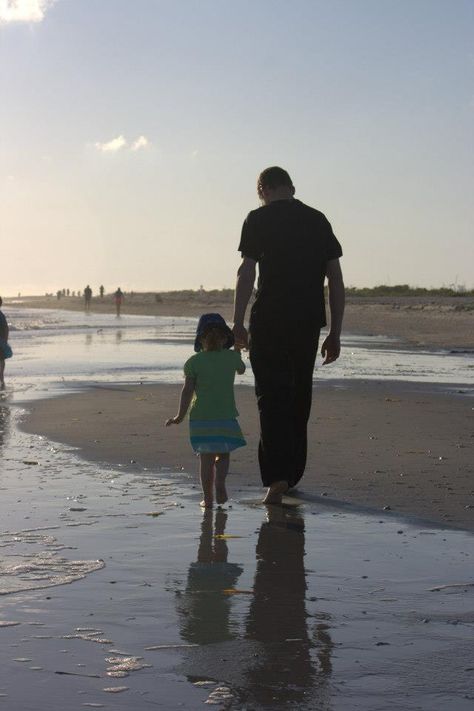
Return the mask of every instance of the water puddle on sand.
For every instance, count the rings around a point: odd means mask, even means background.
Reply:
[[[406,523],[387,514],[372,516],[342,512],[311,502],[292,501],[292,507],[267,509],[254,503],[258,490],[239,491],[237,477],[229,477],[233,499],[225,510],[200,511],[193,477],[127,468],[120,471],[80,461],[71,450],[16,431],[10,416],[0,451],[1,475],[0,588],[7,593],[0,597],[0,705],[11,711],[63,711],[65,697],[70,708],[143,709],[202,709],[204,704],[221,709],[355,711],[471,709],[474,696],[472,535]]]

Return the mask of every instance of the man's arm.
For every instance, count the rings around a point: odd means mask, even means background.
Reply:
[[[256,261],[248,257],[244,257],[237,273],[237,277],[234,302],[233,329],[234,336],[237,348],[248,348],[248,336],[247,331],[244,326],[245,313],[254,287],[256,272]]]
[[[342,271],[340,265],[339,259],[332,259],[327,264],[326,275],[328,279],[329,307],[330,307],[330,330],[328,335],[324,341],[321,349],[321,353],[324,359],[323,364],[328,364],[335,361],[340,356],[340,337],[342,326],[345,302],[345,292]]]

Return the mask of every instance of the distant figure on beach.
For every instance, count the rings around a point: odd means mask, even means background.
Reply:
[[[196,354],[187,360],[184,366],[185,383],[181,393],[178,414],[165,422],[166,426],[181,423],[191,405],[189,423],[191,446],[200,457],[200,477],[204,498],[200,505],[211,509],[214,499],[214,489],[217,504],[224,504],[227,500],[226,479],[229,469],[231,451],[246,444],[236,418],[238,414],[235,403],[233,386],[236,372],[242,375],[246,370],[238,349],[230,350],[234,344],[234,336],[221,315],[212,313],[202,315],[198,323],[194,348]]]
[[[86,312],[90,311],[91,300],[92,296],[92,290],[89,285],[87,285],[84,290],[84,296],[85,310]]]
[[[325,365],[335,361],[340,355],[340,337],[344,307],[344,285],[339,260],[343,252],[326,217],[320,212],[294,198],[295,189],[288,173],[280,167],[271,167],[260,173],[256,189],[263,206],[250,212],[243,225],[239,249],[243,260],[238,270],[235,297],[233,331],[237,348],[249,347],[260,419],[259,463],[263,484],[269,488],[263,503],[281,504],[283,494],[298,483],[304,473],[307,453],[307,424],[311,408],[314,364],[318,348],[320,329],[326,325],[324,283],[327,275],[331,318],[330,330],[321,347]],[[246,309],[253,292],[257,263],[259,267],[258,288],[250,316],[249,335],[244,325]]]
[[[9,327],[5,316],[2,310],[0,310],[0,389],[5,390],[4,374],[5,368],[5,360],[12,356],[12,350],[8,343],[9,333]],[[0,309],[2,308],[3,302],[2,298],[0,296]]]
[[[116,291],[114,293],[114,300],[116,308],[116,316],[120,318],[121,306],[123,302],[124,295],[120,287],[118,287]]]
[[[102,284],[99,288],[100,298],[103,299],[104,297],[104,287]]]

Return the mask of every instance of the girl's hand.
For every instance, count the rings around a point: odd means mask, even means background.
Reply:
[[[175,416],[175,417],[167,419],[165,423],[165,426],[168,427],[174,424],[180,424],[182,420],[182,419],[177,416]]]

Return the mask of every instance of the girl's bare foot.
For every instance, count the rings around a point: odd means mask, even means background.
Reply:
[[[206,501],[207,500],[203,500],[199,503],[202,508],[211,509],[213,508],[213,502],[212,500]]]
[[[268,504],[274,504],[281,505],[282,501],[282,496],[287,492],[288,488],[288,481],[281,480],[271,484],[264,499],[263,498],[263,503]]]

